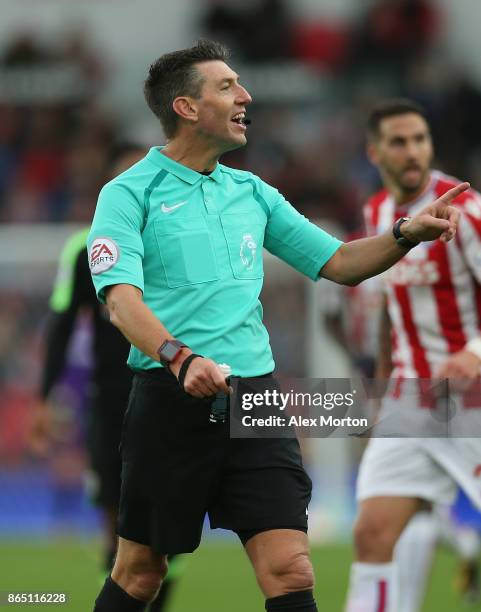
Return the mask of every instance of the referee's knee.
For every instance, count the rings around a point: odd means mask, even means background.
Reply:
[[[144,601],[150,601],[155,597],[161,586],[164,577],[157,572],[146,572],[138,574],[133,574],[130,576],[129,585],[126,590],[131,596]]]
[[[302,591],[312,589],[314,585],[314,573],[311,561],[307,552],[302,552],[276,560],[269,569],[272,579],[277,583],[281,590],[285,593],[296,591]]]
[[[150,601],[155,597],[167,573],[168,567],[166,557],[152,567],[146,567],[144,563],[138,564],[134,563],[130,564],[116,564],[112,573],[114,580],[128,593],[133,597],[143,601]]]

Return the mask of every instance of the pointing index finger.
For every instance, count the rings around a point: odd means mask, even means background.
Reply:
[[[469,182],[463,182],[447,191],[447,192],[438,198],[437,202],[443,204],[448,204],[452,202],[456,197],[471,187]]]

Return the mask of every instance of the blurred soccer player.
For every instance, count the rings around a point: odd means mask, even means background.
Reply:
[[[386,304],[381,326],[378,375],[396,380],[443,378],[451,379],[454,385],[478,378],[481,364],[481,199],[478,193],[470,190],[457,197],[455,203],[461,213],[456,240],[446,243],[437,242],[417,246],[406,243],[407,254],[386,278]],[[412,517],[421,509],[423,502],[452,503],[457,482],[481,509],[481,492],[477,468],[481,454],[481,441],[470,438],[458,439],[372,438],[362,459],[357,486],[357,495],[360,506],[355,531],[356,560],[352,567],[347,612],[404,612],[408,603],[400,601],[398,593],[398,574],[393,552],[397,540]],[[434,197],[438,197],[454,186],[458,181],[430,168],[433,152],[429,128],[421,108],[407,100],[390,100],[373,110],[368,123],[368,156],[380,173],[385,188],[370,199],[365,210],[368,233],[374,235],[382,232],[396,220],[414,214]],[[383,401],[383,406],[396,406],[396,399]]]
[[[455,553],[459,561],[454,583],[465,602],[474,603],[480,598],[479,561],[481,546],[480,524],[481,516],[460,491],[458,502],[452,507],[433,507],[428,504],[411,519],[401,535],[395,547],[394,557],[399,573],[399,612],[418,612],[421,608],[435,552],[441,542]],[[353,287],[331,286],[329,293],[321,289],[319,301],[325,329],[340,345],[349,357],[354,375],[362,375],[367,378],[374,378],[378,350],[391,352],[391,346],[379,346],[379,316],[383,304],[382,277],[377,276]],[[351,240],[366,235],[363,229],[352,235]]]
[[[81,312],[89,312],[92,318],[93,340],[92,387],[87,439],[93,498],[104,514],[106,538],[105,561],[105,570],[110,571],[114,561],[117,545],[116,525],[120,491],[121,460],[119,450],[122,424],[132,381],[132,373],[126,364],[130,346],[121,333],[110,323],[107,309],[98,302],[92,282],[88,263],[86,239],[89,231],[88,227],[72,235],[66,243],[60,257],[58,273],[50,301],[51,314],[49,319],[46,342],[46,354],[40,393],[41,402],[34,418],[32,442],[38,452],[48,450],[53,415],[48,403],[50,392],[60,378],[66,366],[69,343],[74,331],[77,318]],[[134,164],[146,154],[139,146],[125,144],[118,147],[113,153],[111,163],[111,176],[116,176]],[[169,579],[156,600],[150,606],[151,612],[164,610],[171,584]]]

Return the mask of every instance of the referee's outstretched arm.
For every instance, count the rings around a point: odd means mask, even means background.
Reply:
[[[320,275],[337,283],[348,285],[355,285],[368,278],[382,273],[403,257],[410,248],[423,241],[431,241],[439,238],[444,241],[449,241],[454,237],[459,219],[459,211],[449,204],[461,193],[469,188],[469,183],[464,182],[451,189],[433,203],[421,210],[418,214],[399,225],[401,240],[397,239],[391,230],[378,236],[351,241],[342,245],[321,269]]]

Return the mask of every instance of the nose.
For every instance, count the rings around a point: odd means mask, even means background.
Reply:
[[[245,105],[249,104],[252,102],[252,98],[250,94],[248,92],[243,86],[239,85],[239,91],[238,93],[236,102],[240,104]]]
[[[417,143],[413,142],[409,142],[407,145],[406,150],[406,154],[408,158],[412,160],[416,160],[418,158],[419,154],[419,146]]]

